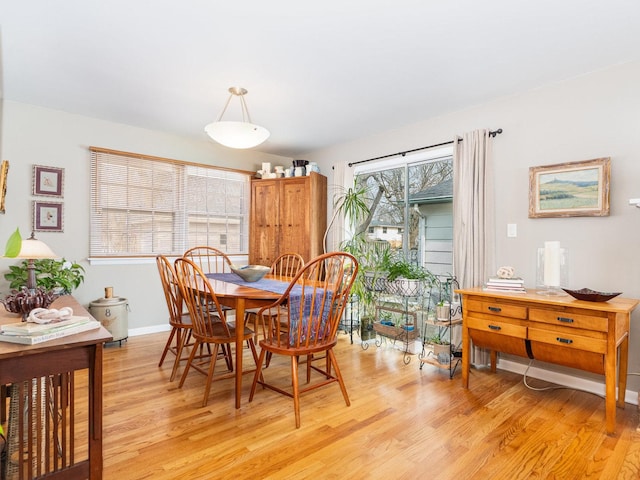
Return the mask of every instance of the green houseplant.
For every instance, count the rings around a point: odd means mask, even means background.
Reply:
[[[450,304],[444,300],[441,300],[437,303],[436,308],[436,318],[441,321],[444,320],[449,320],[450,314]]]
[[[344,217],[349,229],[354,236],[340,244],[341,249],[353,255],[358,261],[360,267],[356,278],[352,287],[351,294],[359,299],[358,310],[360,329],[360,336],[363,341],[376,337],[373,328],[373,322],[375,318],[375,289],[371,288],[372,276],[375,276],[375,272],[380,270],[379,265],[385,262],[388,255],[384,248],[376,248],[366,237],[366,226],[370,222],[372,213],[369,206],[367,189],[363,186],[359,186],[354,183],[353,187],[343,190],[341,194],[336,196],[334,202],[334,212],[325,233],[325,246],[328,231],[340,215]]]
[[[385,261],[374,250],[372,243],[368,241],[361,235],[355,237],[344,243],[341,247],[343,250],[355,256],[359,263],[360,268],[352,287],[351,293],[359,299],[360,338],[364,341],[375,337],[375,332],[373,329],[373,323],[375,319],[375,313],[376,287],[380,273],[379,262]]]
[[[388,279],[390,282],[399,278],[421,280],[431,282],[433,279],[433,274],[424,268],[416,264],[410,263],[404,260],[400,260],[393,263],[388,266]]]
[[[426,339],[426,344],[430,345],[433,351],[433,355],[440,360],[442,358],[441,355],[447,356],[451,354],[451,346],[450,342],[439,334],[436,334]]]
[[[420,295],[423,289],[432,285],[436,278],[430,271],[419,265],[402,260],[399,260],[389,265],[387,279],[390,283],[393,292],[402,296],[415,296]]]
[[[50,259],[38,259],[34,261],[37,286],[47,291],[54,291],[60,294],[69,294],[83,282],[85,270],[80,264],[74,262],[70,262],[63,258],[62,260]],[[19,265],[9,266],[9,272],[4,275],[5,279],[10,282],[10,289],[19,289],[27,284],[27,278],[28,274],[27,269],[28,261],[24,260]]]

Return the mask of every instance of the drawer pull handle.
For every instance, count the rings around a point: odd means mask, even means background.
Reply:
[[[575,321],[571,318],[565,317],[557,317],[557,320],[564,323],[572,323]]]
[[[488,325],[488,327],[489,329],[498,331],[501,330],[501,327],[496,325]]]
[[[559,337],[557,337],[556,340],[561,343],[569,344],[573,343],[573,340]]]
[[[501,312],[501,308],[497,307],[490,307],[492,306],[488,307],[488,310],[492,312]]]

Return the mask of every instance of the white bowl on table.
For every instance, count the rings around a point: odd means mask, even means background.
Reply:
[[[255,282],[261,279],[270,271],[270,267],[261,265],[248,265],[239,267],[239,266],[232,265],[231,268],[232,272],[239,276],[246,282]]]

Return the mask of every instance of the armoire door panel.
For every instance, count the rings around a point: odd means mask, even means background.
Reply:
[[[309,176],[273,179],[256,179],[252,181],[252,190],[250,220],[249,262],[253,264],[270,265],[280,254],[292,252],[299,253],[304,258],[305,262],[322,253],[322,242],[326,227],[327,205],[327,178],[313,171]]]

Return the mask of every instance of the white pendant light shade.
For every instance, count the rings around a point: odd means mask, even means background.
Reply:
[[[242,149],[251,148],[260,144],[267,140],[271,133],[266,129],[248,122],[232,121],[218,121],[210,124],[205,127],[205,132],[215,141],[223,145],[231,148]]]
[[[241,149],[252,148],[266,141],[270,134],[268,130],[263,127],[253,124],[250,117],[244,96],[248,91],[241,87],[229,87],[230,95],[222,112],[216,122],[211,123],[205,127],[205,132],[215,141],[225,146],[232,148]],[[242,121],[222,121],[222,118],[230,102],[234,96],[238,97],[240,101],[242,113]]]

